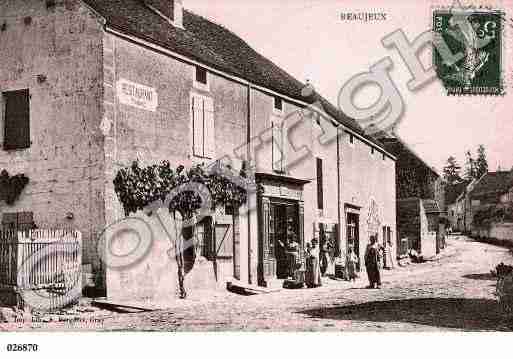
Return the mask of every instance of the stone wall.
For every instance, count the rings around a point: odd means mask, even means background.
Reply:
[[[344,210],[344,205],[352,205],[360,208],[359,229],[361,263],[363,263],[363,255],[371,233],[377,230],[379,244],[383,242],[382,226],[387,226],[391,228],[392,234],[392,244],[396,243],[397,228],[396,223],[396,199],[395,176],[396,165],[394,160],[381,152],[376,148],[372,151],[371,146],[358,138],[354,137],[351,145],[351,135],[343,131],[339,137],[340,155],[341,199],[341,226],[342,251],[346,251],[346,218],[347,214]],[[375,217],[378,221],[374,221],[371,217]]]
[[[485,238],[494,240],[507,241],[513,243],[513,223],[492,223],[489,228],[478,228],[474,227],[472,230],[472,236],[480,238]]]
[[[104,185],[106,194],[105,207],[107,223],[113,223],[125,216],[113,187],[113,180],[120,168],[138,159],[143,166],[157,163],[164,160],[170,161],[172,167],[183,165],[188,167],[196,163],[206,163],[229,156],[235,169],[241,169],[242,161],[234,158],[233,150],[245,144],[247,133],[247,87],[210,72],[208,76],[209,87],[207,91],[194,84],[195,66],[110,34],[105,34],[104,42],[105,106],[104,121],[108,130],[105,143],[106,164]],[[198,158],[193,153],[193,134],[191,108],[191,94],[199,94],[212,98],[214,105],[215,139],[215,155],[210,158]],[[126,80],[153,89],[158,97],[158,105],[154,111],[127,105],[121,102],[115,91],[121,80]],[[239,256],[244,278],[248,281],[248,224],[241,218],[240,232],[244,239],[240,244]],[[202,282],[200,278],[213,278],[213,263],[199,256],[189,278],[196,278],[198,283]],[[233,275],[232,259],[218,259],[220,283],[224,277],[229,277]],[[256,262],[253,266],[256,279]],[[254,243],[255,257],[257,245]]]
[[[30,89],[30,148],[8,152],[0,149],[0,169],[5,169],[12,175],[23,173],[31,180],[17,202],[12,207],[0,202],[0,216],[4,213],[29,211],[34,213],[35,225],[41,228],[70,227],[82,231],[84,244],[84,263],[92,263],[95,256],[94,239],[104,224],[103,179],[104,166],[103,149],[103,137],[100,130],[102,86],[102,29],[100,20],[86,7],[76,0],[55,0],[55,6],[47,8],[44,1],[36,0],[14,1],[1,0],[0,5],[0,25],[5,24],[5,30],[0,31],[0,87],[1,92],[23,89]],[[0,116],[0,142],[3,142],[3,120]]]
[[[421,217],[420,219],[421,201],[417,198],[398,200],[397,205],[397,222],[400,238],[408,238],[408,247],[416,250],[420,250],[421,244],[420,240],[421,238]]]

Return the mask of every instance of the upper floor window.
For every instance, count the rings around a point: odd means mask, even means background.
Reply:
[[[371,155],[374,155],[375,151],[375,148],[373,147],[371,147]]]
[[[285,160],[285,143],[284,138],[283,119],[278,116],[272,116],[271,120],[272,134],[272,165],[273,171],[280,173],[284,173],[286,165]]]
[[[193,133],[193,150],[194,156],[205,158],[211,158],[215,157],[215,134],[214,111],[214,107],[213,100],[208,97],[196,94],[191,95],[191,109]]]
[[[29,89],[7,92],[2,94],[4,112],[3,115],[4,135],[3,148],[6,150],[13,150],[29,148],[30,146],[30,104]]]
[[[276,96],[274,98],[274,112],[282,113],[283,111],[283,101],[280,97]]]
[[[317,201],[319,211],[324,209],[324,205],[323,184],[323,160],[320,158],[316,158],[316,166],[317,188]]]
[[[203,90],[207,90],[209,89],[208,72],[206,69],[196,65],[195,70],[195,82],[194,80],[195,87],[199,88]]]
[[[354,136],[353,134],[349,134],[349,143],[352,145],[354,145]]]

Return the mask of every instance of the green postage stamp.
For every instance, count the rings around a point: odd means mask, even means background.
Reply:
[[[453,9],[451,10],[434,10],[433,15],[433,27],[434,39],[433,64],[438,75],[449,95],[500,95],[504,94],[503,76],[502,72],[503,60],[503,23],[504,13],[498,10],[476,9]]]

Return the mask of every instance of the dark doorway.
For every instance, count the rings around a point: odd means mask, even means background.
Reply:
[[[274,248],[274,252],[276,261],[276,277],[279,279],[285,279],[291,277],[293,273],[295,264],[302,246],[299,235],[299,223],[298,208],[297,204],[293,202],[271,201],[270,208],[270,220],[269,225],[270,245]]]
[[[347,247],[351,246],[353,248],[354,252],[358,259],[360,259],[360,250],[359,231],[359,215],[354,213],[347,213]],[[359,260],[357,264],[357,270],[360,271],[360,260]]]

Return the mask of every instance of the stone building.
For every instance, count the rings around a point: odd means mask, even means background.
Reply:
[[[493,232],[495,227],[508,223],[508,229],[501,228],[501,236],[513,241],[513,171],[505,171],[489,172],[485,174],[479,179],[474,182],[466,197],[466,202],[465,215],[468,219],[467,231],[473,235],[486,237],[491,235],[489,232]]]
[[[354,245],[361,259],[369,236],[377,233],[381,240],[389,236],[395,243],[396,228],[395,157],[372,138],[366,136],[359,126],[323,98],[258,53],[230,30],[184,9],[180,0],[0,0],[0,87],[2,103],[1,134],[4,146],[0,153],[0,167],[12,175],[24,173],[29,182],[13,205],[0,202],[0,214],[13,228],[12,218],[23,218],[38,227],[72,227],[82,231],[84,243],[84,270],[96,273],[103,269],[96,250],[98,238],[106,226],[123,218],[123,211],[113,188],[113,180],[118,170],[137,159],[143,164],[153,164],[167,159],[175,166],[218,160],[230,161],[236,169],[248,162],[262,191],[250,197],[247,206],[257,209],[238,219],[238,231],[232,229],[229,210],[220,209],[217,232],[223,277],[236,278],[245,283],[269,285],[281,279],[276,251],[277,242],[290,226],[302,248],[315,237],[323,237],[333,243],[332,258],[343,255],[348,245]],[[197,231],[204,241],[213,233],[206,225]],[[208,267],[208,258],[199,258],[203,263]]]
[[[423,204],[427,204],[429,217],[435,216],[441,224],[445,222],[444,216],[446,211],[445,204],[445,195],[443,181],[440,175],[419,156],[406,143],[396,136],[387,136],[382,134],[377,136],[387,150],[397,158],[396,167],[396,181],[398,228],[399,235],[397,247],[400,251],[399,255],[405,255],[406,247],[421,252],[423,248],[436,248],[437,253],[443,246],[445,235],[445,227],[434,223],[433,217],[429,221],[429,225],[422,225],[428,221]],[[421,230],[421,228],[430,228],[430,230]],[[434,230],[437,235],[431,235]],[[407,239],[408,244],[403,242]],[[430,241],[434,242],[428,245]]]

